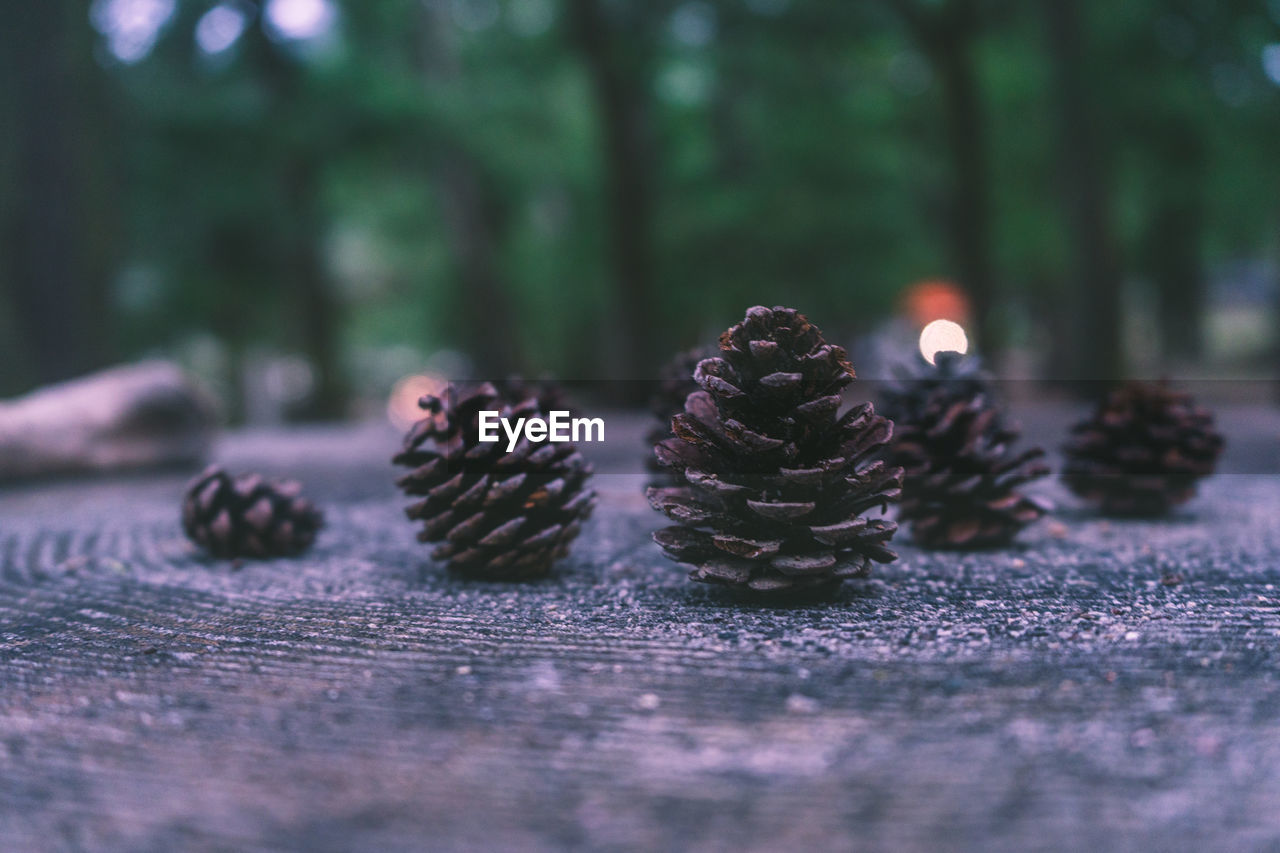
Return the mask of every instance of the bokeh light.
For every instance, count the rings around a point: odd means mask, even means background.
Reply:
[[[716,11],[710,4],[701,0],[695,0],[678,7],[671,17],[670,24],[671,33],[677,41],[686,46],[695,48],[706,46],[715,38],[717,27]]]
[[[448,383],[444,378],[431,374],[413,374],[400,379],[395,385],[388,399],[387,410],[388,419],[399,430],[406,430],[423,418],[424,414],[418,403],[422,396],[441,393]]]
[[[915,328],[920,328],[937,319],[947,319],[963,324],[971,319],[971,303],[965,291],[955,282],[945,279],[925,279],[908,286],[901,295],[902,311]]]
[[[337,13],[334,6],[330,0],[269,0],[265,8],[266,22],[273,33],[283,38],[293,40],[302,40],[313,39],[327,34],[334,25]]]
[[[498,22],[502,13],[497,0],[452,0],[452,17],[458,27],[469,32],[477,33],[488,29]]]
[[[231,48],[243,33],[248,23],[248,17],[244,9],[234,3],[223,3],[212,8],[199,19],[194,34],[197,45],[203,53],[213,56]]]
[[[934,364],[938,352],[956,352],[964,355],[968,349],[968,340],[964,328],[954,321],[942,319],[931,322],[922,329],[919,345],[921,354],[930,364]]]
[[[1280,87],[1280,43],[1273,43],[1265,46],[1262,50],[1262,63],[1264,72],[1270,81]]]
[[[90,9],[90,20],[96,30],[106,38],[109,51],[118,61],[128,64],[139,62],[149,54],[163,28],[172,16],[175,8],[175,0],[95,0]]]

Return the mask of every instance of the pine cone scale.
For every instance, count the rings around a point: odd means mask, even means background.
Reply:
[[[712,544],[720,550],[735,556],[747,559],[754,559],[778,553],[783,543],[781,539],[769,540],[750,539],[726,534],[718,534],[711,537]]]

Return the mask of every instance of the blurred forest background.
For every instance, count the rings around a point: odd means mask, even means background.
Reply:
[[[0,64],[0,394],[12,394],[103,365],[157,354],[177,359],[212,383],[236,420],[329,419],[381,405],[399,377],[422,371],[500,376],[516,371],[578,379],[650,377],[672,351],[712,338],[754,303],[793,305],[843,342],[872,338],[904,312],[904,293],[928,280],[955,281],[967,294],[969,335],[1010,374],[1062,378],[1149,373],[1275,377],[1280,292],[1280,0],[1130,0],[1126,3],[992,0],[72,0],[4,3]]]

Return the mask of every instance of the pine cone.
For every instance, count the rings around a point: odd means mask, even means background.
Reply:
[[[884,388],[885,408],[894,418],[894,436],[889,451],[889,462],[904,469],[903,491],[897,519],[910,523],[913,540],[928,548],[981,548],[1007,544],[1025,526],[1041,518],[1050,505],[1014,491],[1019,486],[1048,474],[1041,447],[1014,453],[1013,448],[1020,431],[1004,422],[1002,411],[992,398],[991,383],[977,358],[946,352],[936,355],[936,366],[927,366],[912,377]]]
[[[593,469],[570,443],[531,443],[525,438],[508,454],[505,434],[496,443],[479,442],[479,411],[495,411],[509,419],[547,416],[538,395],[515,393],[503,395],[491,382],[469,387],[448,386],[441,396],[424,396],[419,403],[428,414],[407,433],[403,449],[392,461],[412,469],[396,481],[403,492],[420,499],[405,509],[408,518],[424,522],[418,540],[439,543],[431,555],[461,572],[490,579],[527,579],[547,574],[554,560],[564,556],[594,507],[595,492],[583,488]]]
[[[650,398],[650,409],[657,421],[646,435],[646,444],[651,448],[672,435],[671,419],[684,410],[684,405],[688,395],[700,389],[693,377],[698,364],[704,359],[718,355],[718,347],[704,346],[680,352],[661,369],[657,386]],[[654,481],[662,484],[673,485],[677,483],[667,468],[660,464],[651,449],[646,458],[648,470],[659,475]]]
[[[1061,479],[1073,492],[1110,515],[1145,516],[1161,515],[1195,496],[1197,480],[1213,473],[1224,442],[1207,410],[1195,404],[1188,394],[1171,390],[1166,382],[1152,383],[1131,382],[1110,392],[1098,405],[1092,417],[1075,425],[1064,449],[1066,461]]]
[[[935,392],[941,391],[953,399],[969,399],[980,395],[993,404],[999,404],[992,378],[983,367],[981,358],[943,350],[935,355],[935,363],[931,365],[919,356],[913,366],[894,367],[895,381],[887,383],[882,388],[880,414],[895,422],[895,433],[900,422],[919,420],[928,408]]]
[[[254,473],[233,478],[216,466],[211,466],[190,484],[184,498],[182,513],[183,530],[191,540],[219,558],[289,556],[301,553],[311,545],[323,523],[323,515],[310,501],[302,497],[300,484],[292,481],[271,482]]]
[[[865,402],[840,414],[840,391],[854,379],[844,349],[825,343],[818,329],[792,309],[753,307],[742,322],[721,335],[719,355],[700,362],[694,376],[701,390],[688,396],[683,412],[673,418],[674,435],[656,445],[657,459],[678,473],[684,485],[647,490],[651,504],[678,524],[656,532],[654,538],[674,560],[693,565],[692,580],[760,591],[804,590],[833,586],[844,579],[868,574],[871,562],[889,562],[897,556],[886,547],[897,527],[891,520],[862,518],[861,513],[878,504],[883,508],[900,495],[901,470],[887,468],[883,461],[868,461],[890,438],[893,426]]]
[[[497,390],[499,396],[506,400],[517,401],[530,397],[535,398],[542,412],[561,411],[576,412],[576,407],[572,406],[564,388],[560,383],[548,378],[528,380],[518,376],[509,376],[505,379],[497,380],[492,383]]]

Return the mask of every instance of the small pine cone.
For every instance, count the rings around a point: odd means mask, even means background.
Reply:
[[[217,466],[210,466],[188,486],[184,499],[182,513],[183,529],[189,538],[218,558],[293,556],[309,548],[323,524],[323,515],[310,501],[302,497],[300,484],[292,481],[269,481],[255,473],[233,478]]]
[[[672,435],[671,419],[682,412],[688,395],[700,389],[694,378],[694,373],[699,363],[704,359],[718,355],[718,347],[704,346],[677,353],[661,370],[657,387],[648,401],[656,422],[646,435],[646,443],[650,450],[647,456],[647,467],[651,472],[662,475],[655,480],[664,484],[676,484],[668,469],[660,464],[652,451],[653,447]]]
[[[1224,443],[1208,410],[1195,404],[1188,394],[1172,390],[1167,383],[1131,382],[1110,392],[1099,404],[1091,417],[1075,425],[1064,449],[1066,460],[1061,479],[1072,491],[1108,515],[1147,516],[1161,515],[1194,497],[1198,480],[1213,473]]]
[[[897,526],[891,520],[863,518],[864,511],[898,499],[902,472],[871,459],[891,437],[892,425],[865,402],[840,414],[841,391],[854,377],[843,348],[825,343],[819,330],[793,309],[753,307],[742,322],[721,335],[719,355],[700,361],[694,376],[701,390],[688,396],[683,411],[673,419],[674,434],[654,448],[659,461],[679,474],[681,486],[648,489],[650,503],[677,523],[653,536],[673,560],[692,565],[692,580],[760,591],[796,591],[833,587],[844,579],[867,575],[872,562],[889,562],[897,557],[887,546]]]
[[[462,388],[451,383],[440,396],[424,396],[419,403],[428,415],[411,428],[394,463],[412,469],[396,481],[405,494],[419,499],[405,510],[410,519],[424,523],[418,540],[439,543],[431,555],[463,573],[494,580],[527,579],[547,575],[554,560],[564,556],[594,507],[595,493],[584,486],[593,470],[571,443],[532,443],[524,436],[509,454],[505,434],[496,442],[479,442],[479,412],[495,411],[508,420],[547,416],[543,394],[501,393],[492,383]]]
[[[903,492],[897,519],[910,523],[913,540],[927,548],[982,548],[1008,544],[1024,526],[1041,518],[1050,507],[1045,502],[1020,494],[1015,488],[1049,474],[1041,447],[1014,453],[1013,448],[1020,431],[1004,422],[999,406],[992,402],[990,381],[977,359],[946,351],[937,355],[935,365],[884,389],[887,410],[896,414],[894,436],[888,452],[890,463],[904,468]]]

